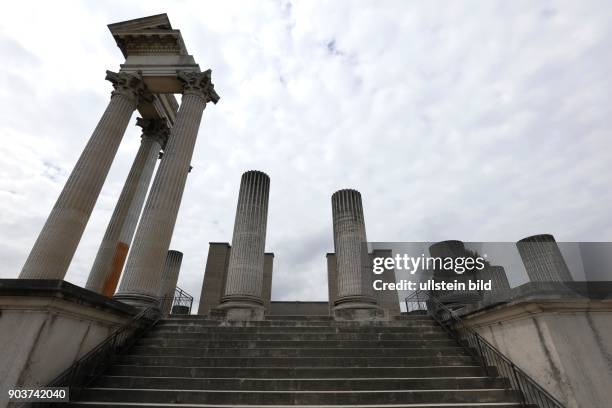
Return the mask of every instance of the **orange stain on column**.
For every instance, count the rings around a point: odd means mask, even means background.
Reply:
[[[117,245],[116,251],[112,263],[111,268],[111,273],[108,277],[104,284],[102,294],[108,297],[112,297],[116,290],[119,280],[127,255],[129,247],[128,245],[120,241]]]

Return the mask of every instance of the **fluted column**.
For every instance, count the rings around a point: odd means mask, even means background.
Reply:
[[[137,118],[137,125],[143,128],[141,144],[127,178],[112,215],[88,278],[86,288],[110,297],[114,294],[129,248],[153,173],[160,150],[167,140],[169,130],[164,119],[147,119]]]
[[[359,318],[374,317],[375,313],[369,313],[367,309],[378,310],[371,283],[371,270],[369,270],[369,256],[364,246],[367,241],[361,196],[358,191],[350,189],[338,190],[332,197],[332,209],[335,251],[337,264],[337,296],[334,309],[337,317],[339,310],[348,309],[364,310],[366,312],[343,316],[349,318]]]
[[[258,171],[248,171],[242,175],[232,241],[232,246],[228,268],[225,293],[220,308],[228,310],[228,317],[232,319],[232,314],[236,315],[241,313],[240,310],[244,310],[246,319],[250,308],[257,314],[263,313],[262,289],[264,270],[264,256],[270,181],[269,177],[265,173]]]
[[[211,70],[201,73],[180,73],[178,77],[182,80],[184,87],[182,101],[161,162],[153,182],[134,240],[121,284],[115,298],[138,307],[145,307],[155,302],[159,294],[162,269],[172,236],[186,181],[202,115],[206,105],[210,101],[216,103],[219,98],[211,81]]]
[[[549,234],[541,234],[532,236],[522,239],[516,243],[519,252],[530,280],[534,282],[571,282],[573,279],[554,237]]]
[[[21,271],[20,278],[29,279],[63,279],[69,266],[90,216],[131,117],[145,89],[141,76],[124,73],[115,73],[107,71],[106,79],[113,84],[114,90],[108,105],[76,164],[34,245]]]
[[[167,254],[162,272],[160,292],[158,296],[162,299],[161,310],[163,314],[167,314],[171,312],[174,295],[183,258],[183,253],[175,250],[169,250]]]

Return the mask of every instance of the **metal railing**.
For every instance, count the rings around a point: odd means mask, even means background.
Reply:
[[[160,309],[163,315],[176,314],[190,314],[193,302],[193,297],[181,288],[177,286],[173,296],[168,296],[160,298]]]
[[[116,356],[120,355],[130,348],[142,335],[157,323],[160,318],[159,304],[155,303],[139,313],[123,326],[117,329],[107,338],[101,343],[82,357],[52,381],[49,385],[51,387],[69,387],[70,397],[71,402],[78,397],[82,389],[86,387],[107,369],[113,362]]]
[[[532,378],[509,359],[478,333],[466,325],[458,315],[457,311],[466,306],[457,304],[447,305],[425,292],[418,290],[406,297],[405,301],[408,312],[425,311],[448,333],[462,346],[466,348],[475,359],[481,364],[487,375],[493,376],[497,375],[507,378],[512,389],[519,391],[522,405],[524,407],[557,408],[565,408],[565,406],[543,388]],[[490,369],[495,366],[495,371]]]

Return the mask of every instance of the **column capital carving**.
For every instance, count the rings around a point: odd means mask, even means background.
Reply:
[[[183,94],[194,94],[202,98],[207,103],[211,101],[216,104],[220,98],[214,89],[214,84],[212,83],[211,76],[212,71],[209,69],[201,73],[193,72],[178,72],[177,76],[183,83]]]
[[[157,141],[160,145],[163,150],[167,142],[169,136],[170,130],[165,119],[160,118],[154,119],[145,119],[138,117],[136,121],[136,125],[142,128],[143,138],[151,138]]]
[[[137,105],[141,98],[147,98],[148,93],[141,74],[135,74],[123,72],[115,72],[107,70],[105,79],[112,83],[114,90],[111,95],[113,96],[117,95],[121,95],[135,102]]]

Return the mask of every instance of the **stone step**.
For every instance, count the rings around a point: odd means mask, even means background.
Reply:
[[[294,379],[315,378],[403,378],[448,377],[481,377],[486,375],[483,368],[475,364],[463,366],[396,367],[184,367],[172,365],[168,366],[154,366],[115,364],[108,370],[108,375],[125,376],[165,377],[238,378]],[[489,367],[488,371],[493,377],[496,372],[495,367]]]
[[[446,333],[441,327],[435,326],[391,327],[328,327],[324,326],[298,327],[211,327],[192,325],[161,325],[152,329],[151,333],[159,333],[163,332],[174,333],[191,333],[230,334],[234,333],[239,334],[251,333],[256,334],[267,334],[265,333],[280,334],[308,333],[327,334],[373,334],[386,333],[407,334]]]
[[[360,340],[364,341],[389,340],[412,340],[419,339],[423,340],[436,339],[447,339],[450,337],[444,332],[406,333],[314,333],[304,332],[294,333],[278,332],[256,333],[228,333],[203,331],[183,332],[171,332],[160,330],[153,330],[146,336],[150,338],[201,339],[227,341],[243,341],[248,340],[252,341],[271,340]]]
[[[147,389],[92,388],[85,388],[78,397],[88,401],[111,402],[165,403],[172,404],[180,403],[213,404],[285,405],[314,405],[327,404],[331,405],[370,404],[397,404],[484,403],[519,402],[519,397],[516,392],[504,389],[435,390],[418,390],[340,391],[274,391],[268,392],[233,390],[187,390]]]
[[[428,318],[414,319],[395,321],[375,321],[371,322],[353,321],[321,321],[311,320],[285,321],[279,320],[265,321],[225,321],[201,319],[186,317],[165,318],[158,322],[158,325],[172,325],[176,324],[187,325],[196,325],[210,327],[307,327],[316,326],[339,327],[407,327],[414,325],[438,325],[432,319]]]
[[[125,355],[118,360],[123,364],[129,364],[151,366],[209,367],[413,367],[436,366],[468,366],[474,364],[474,359],[469,356],[430,356],[408,357],[247,357],[196,357],[174,356],[159,356]]]
[[[524,408],[539,408],[532,405],[523,406],[518,402],[512,403],[464,403],[442,404],[402,404],[382,405],[378,404],[372,405],[350,404],[352,405],[323,405],[319,404],[315,405],[265,405],[261,404],[256,406],[262,408],[434,408],[515,408],[519,407]],[[145,404],[141,403],[115,402],[80,401],[75,403],[68,404],[67,406],[73,408],[127,408],[131,407],[144,408],[166,408],[169,406],[180,408],[254,408],[254,405],[226,404],[155,404],[151,403]]]
[[[479,377],[454,378],[448,377],[416,378],[373,378],[287,379],[231,378],[201,378],[179,377],[146,377],[116,376],[103,376],[96,382],[96,387],[103,388],[170,389],[197,390],[207,389],[222,390],[297,391],[311,391],[315,390],[324,391],[335,390],[339,391],[360,390],[427,390],[462,389],[487,389],[494,388],[501,389],[508,388],[508,381],[501,378]]]
[[[238,357],[357,357],[361,356],[378,357],[443,356],[468,356],[468,351],[459,346],[451,347],[427,348],[307,348],[303,347],[287,348],[244,348],[222,347],[169,347],[137,346],[130,350],[130,355],[164,356],[204,357],[208,356],[219,357],[229,356]]]
[[[334,321],[334,317],[327,315],[268,315],[264,318],[269,321],[277,320],[290,321],[316,320],[327,321]]]
[[[296,348],[300,347],[311,348],[396,348],[400,347],[421,348],[432,348],[457,346],[456,340],[448,339],[429,339],[383,340],[377,341],[367,340],[261,340],[257,341],[246,338],[241,340],[210,340],[205,337],[184,339],[173,336],[167,337],[146,337],[139,340],[137,344],[143,346],[191,347],[200,347],[213,348],[217,347],[226,348]]]
[[[364,326],[352,325],[342,326],[320,325],[298,326],[219,326],[201,325],[197,323],[186,324],[166,322],[161,322],[156,325],[154,329],[158,330],[191,331],[235,332],[334,332],[355,332],[359,333],[376,332],[416,332],[424,330],[443,330],[439,325],[429,322],[425,322],[418,324],[386,326],[388,325]]]

